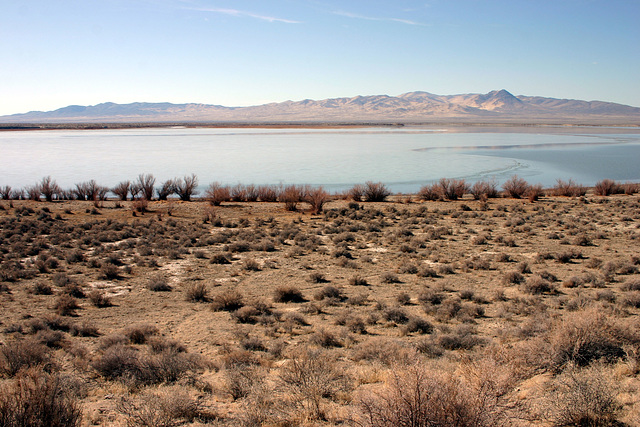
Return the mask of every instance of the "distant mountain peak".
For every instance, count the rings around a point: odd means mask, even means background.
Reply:
[[[515,96],[504,88],[480,94],[438,95],[423,91],[408,92],[397,96],[381,95],[360,95],[351,97],[314,100],[289,101],[246,107],[227,107],[218,105],[198,104],[149,103],[141,102],[122,104],[107,102],[90,106],[72,105],[48,112],[33,111],[28,113],[0,117],[0,123],[102,123],[119,122],[123,123],[142,122],[146,123],[189,122],[246,122],[265,123],[294,122],[358,122],[423,123],[437,121],[488,123],[496,122],[505,123],[591,123],[640,125],[640,108],[599,101],[585,101],[526,96]]]

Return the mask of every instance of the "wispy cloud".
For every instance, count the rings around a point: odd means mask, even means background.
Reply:
[[[415,21],[403,19],[395,18],[384,18],[367,16],[353,13],[339,10],[331,12],[336,15],[357,19],[367,20],[372,21],[382,21],[395,22],[410,25],[417,25],[421,26],[425,24],[423,24]]]
[[[248,17],[265,21],[272,22],[291,24],[299,24],[303,22],[299,21],[293,20],[264,15],[251,12],[234,9],[214,8],[202,8],[194,7],[188,9],[206,12],[222,14],[239,17]]]

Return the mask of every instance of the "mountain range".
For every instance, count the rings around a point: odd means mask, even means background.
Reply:
[[[406,93],[398,96],[376,95],[314,100],[290,101],[245,107],[228,107],[217,105],[188,103],[184,104],[138,102],[129,104],[103,103],[92,106],[73,105],[47,112],[35,111],[22,114],[0,116],[0,123],[60,123],[282,123],[433,123],[437,122],[484,123],[615,124],[640,125],[640,108],[602,101],[587,101],[519,95],[515,96],[503,89],[482,94],[437,95],[420,91]]]

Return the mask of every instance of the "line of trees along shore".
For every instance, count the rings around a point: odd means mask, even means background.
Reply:
[[[121,201],[133,200],[138,201],[167,200],[172,197],[187,202],[199,195],[197,188],[199,183],[197,175],[193,174],[178,178],[169,179],[156,185],[157,179],[151,174],[140,174],[134,181],[123,181],[111,188],[100,185],[93,179],[85,182],[76,183],[73,188],[62,189],[51,176],[46,176],[33,185],[18,189],[14,189],[7,185],[0,187],[0,198],[4,200],[44,200],[49,202],[60,200],[106,201],[110,195]],[[364,184],[357,184],[348,190],[339,194],[330,195],[322,186],[316,187],[308,185],[256,185],[248,184],[224,185],[217,182],[211,183],[199,199],[209,201],[212,205],[217,206],[224,202],[283,202],[287,210],[296,210],[299,203],[308,202],[314,211],[320,212],[324,204],[332,198],[342,198],[367,202],[384,202],[392,193],[384,183],[368,181]],[[531,184],[514,174],[500,188],[494,180],[478,181],[470,185],[463,179],[442,178],[438,182],[421,187],[415,196],[420,200],[428,201],[445,200],[458,200],[470,194],[475,200],[484,200],[497,197],[524,198],[534,201],[546,195],[574,197],[584,196],[587,192],[588,188],[571,180],[566,181],[559,179],[554,187],[545,189],[539,184]],[[593,195],[608,196],[614,194],[634,194],[640,191],[640,184],[631,182],[620,183],[610,179],[602,179],[593,188]]]

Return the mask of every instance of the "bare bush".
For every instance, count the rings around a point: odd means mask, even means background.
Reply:
[[[0,385],[0,425],[8,427],[17,427],[21,426],[42,427],[48,426],[57,427],[75,427],[80,425],[82,413],[78,399],[70,391],[67,385],[60,376],[43,372],[36,368],[31,368],[20,373],[14,381]]]
[[[316,188],[312,188],[307,190],[303,200],[311,205],[311,213],[316,215],[322,212],[324,204],[329,201],[329,194],[321,187]]]
[[[303,201],[304,192],[304,188],[300,186],[292,185],[288,185],[281,191],[279,197],[279,201],[285,204],[285,209],[288,211],[296,211],[298,203]]]
[[[312,419],[324,419],[324,400],[336,398],[342,392],[348,391],[350,387],[349,379],[331,354],[325,351],[303,348],[294,352],[291,358],[281,368],[279,374],[280,385],[293,399],[292,403],[302,410]]]
[[[380,182],[376,183],[369,181],[365,183],[364,194],[363,192],[364,201],[369,202],[384,202],[391,193],[384,184]]]
[[[282,303],[286,303],[291,302],[296,303],[305,302],[306,300],[301,291],[297,287],[289,285],[283,285],[278,287],[274,290],[274,294],[273,298],[274,302]]]
[[[140,174],[137,179],[136,185],[139,188],[143,198],[149,201],[153,200],[154,192],[154,186],[156,181],[155,177],[151,174]]]
[[[126,201],[128,196],[128,195],[131,185],[130,181],[122,181],[110,190],[114,194],[122,201]]]
[[[16,375],[21,369],[37,366],[46,369],[50,368],[50,354],[47,347],[33,340],[22,340],[8,343],[0,347],[0,374],[12,377]]]
[[[280,191],[276,186],[270,185],[262,185],[257,188],[258,199],[263,202],[275,202],[278,200]]]
[[[47,202],[53,201],[53,198],[57,196],[61,191],[61,189],[57,183],[49,176],[42,178],[42,179],[38,186],[39,186],[41,192]]]
[[[178,178],[174,180],[174,191],[182,201],[190,201],[192,196],[199,194],[196,190],[198,183],[198,177],[194,174],[189,175],[191,176],[186,175],[182,178]]]
[[[12,191],[12,187],[8,185],[4,185],[6,186],[0,187],[0,197],[4,200],[12,200],[14,197],[14,192]]]
[[[362,425],[376,427],[415,426],[440,426],[444,427],[465,426],[495,426],[508,424],[509,420],[504,397],[508,389],[505,375],[488,374],[488,369],[480,369],[473,367],[463,376],[444,371],[438,367],[427,367],[423,363],[395,367],[390,374],[383,389],[379,393],[372,392],[364,394],[357,403],[361,411],[358,422]]]
[[[220,206],[221,202],[226,202],[231,200],[231,196],[229,187],[220,185],[222,184],[215,182],[210,184],[205,193],[205,198],[214,206]]]
[[[439,190],[444,198],[450,200],[457,200],[460,198],[462,198],[469,188],[464,179],[453,179],[441,178],[438,184]]]
[[[174,193],[175,189],[175,181],[172,179],[170,179],[166,181],[157,189],[158,200],[165,201],[166,201],[169,196]]]
[[[565,181],[558,179],[556,184],[553,189],[554,195],[559,196],[572,197],[576,197],[583,196],[586,192],[586,188],[583,186],[574,182],[572,179]]]
[[[438,185],[436,184],[422,186],[419,191],[418,194],[419,199],[426,201],[433,201],[438,200],[441,196]]]
[[[618,419],[622,410],[622,406],[617,400],[618,388],[611,379],[611,372],[602,365],[596,365],[586,368],[580,368],[572,367],[566,370],[553,381],[551,392],[547,400],[547,418],[556,425],[561,426],[611,426],[620,424]]]
[[[495,198],[498,196],[497,183],[494,181],[478,181],[473,184],[470,189],[470,192],[475,200],[480,200],[484,198]]]
[[[117,403],[117,408],[120,413],[124,414],[127,419],[127,426],[154,427],[170,427],[180,425],[187,422],[193,422],[195,418],[199,416],[201,409],[199,402],[191,397],[186,389],[181,386],[171,386],[153,390],[145,390],[139,397],[127,396]]]
[[[348,198],[356,202],[361,202],[365,192],[365,187],[361,184],[356,184],[347,192]]]
[[[187,301],[196,302],[208,302],[209,300],[208,293],[208,289],[205,283],[191,283],[185,290],[185,297]]]
[[[614,194],[618,194],[623,192],[623,188],[619,184],[614,181],[610,179],[603,179],[595,184],[594,191],[594,195],[604,196],[608,196]]]
[[[234,290],[227,290],[214,295],[211,299],[211,309],[214,311],[234,311],[244,306],[243,296],[238,291]]]
[[[508,197],[519,199],[523,197],[526,193],[529,188],[529,184],[525,180],[521,178],[516,175],[513,175],[504,183],[502,187]]]
[[[534,185],[530,185],[526,193],[525,194],[529,201],[531,202],[538,201],[541,196],[542,198],[545,194],[543,188],[541,184],[536,184]]]

